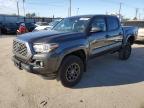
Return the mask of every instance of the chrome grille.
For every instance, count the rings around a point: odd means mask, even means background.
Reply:
[[[13,50],[14,54],[15,54],[19,56],[26,57],[28,56],[28,50],[26,44],[23,42],[19,42],[21,41],[14,40],[13,43]]]

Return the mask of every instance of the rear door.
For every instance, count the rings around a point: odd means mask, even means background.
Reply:
[[[119,21],[117,17],[113,16],[109,16],[106,18],[107,22],[107,37],[106,35],[107,39],[107,43],[109,44],[109,48],[120,46],[122,43],[123,36],[123,32]]]

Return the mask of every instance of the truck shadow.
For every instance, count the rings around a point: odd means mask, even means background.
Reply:
[[[117,59],[117,54],[111,55],[111,54],[96,58],[88,63],[87,71],[86,74],[85,72],[81,81],[74,89],[85,88],[96,87],[109,86],[113,86],[131,84],[136,83],[144,81],[144,47],[139,47],[141,48],[133,48],[133,51],[130,59],[126,61],[122,61]]]

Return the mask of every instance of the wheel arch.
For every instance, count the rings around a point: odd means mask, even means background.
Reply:
[[[61,58],[61,62],[59,66],[61,66],[61,65],[66,57],[70,56],[71,55],[77,56],[78,57],[83,61],[85,69],[83,70],[86,71],[87,55],[87,54],[85,50],[86,49],[80,48],[82,49],[77,49],[69,51],[66,52]]]
[[[131,45],[133,45],[135,41],[135,36],[131,35],[129,35],[125,38],[124,45],[126,45],[128,41],[129,42],[130,42]]]

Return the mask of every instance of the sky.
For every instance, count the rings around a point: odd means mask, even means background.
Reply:
[[[136,8],[139,8],[138,13],[138,17],[142,18],[140,19],[144,18],[144,0],[72,0],[72,13],[73,17],[75,15],[94,14],[107,14],[105,13],[111,14],[118,13],[120,5],[120,3],[122,3],[122,7],[121,11],[122,15],[126,17],[127,18],[132,18],[134,17],[136,12]],[[25,0],[25,9],[26,13],[31,13],[35,12],[38,16],[45,17],[52,17],[53,15],[56,17],[66,17],[68,16],[69,0]],[[17,15],[17,7],[16,2],[17,0],[0,0],[0,14],[12,14],[16,13]],[[22,0],[18,0],[19,1],[20,13],[22,15],[24,15],[23,9]]]

